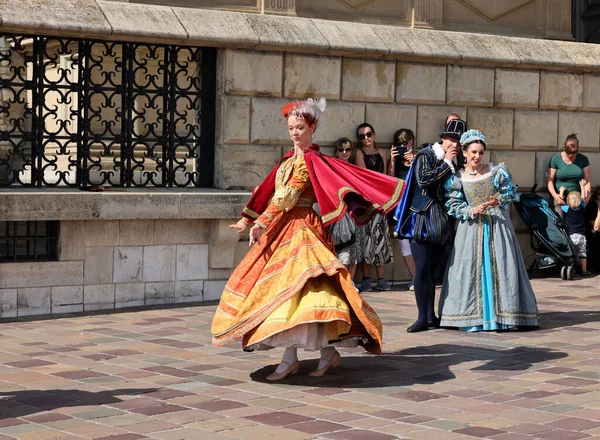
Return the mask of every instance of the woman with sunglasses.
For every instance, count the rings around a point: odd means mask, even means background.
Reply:
[[[331,230],[338,258],[347,268],[352,279],[354,279],[357,265],[362,258],[362,252],[356,240],[356,229],[362,227],[356,226],[348,211],[340,220],[331,226]],[[336,148],[334,152],[334,157],[348,163],[354,163],[354,149],[352,145],[352,141],[346,137],[342,137],[336,141]],[[340,229],[349,224],[354,228],[354,239],[346,243],[342,243],[343,239],[341,238]],[[350,231],[345,231],[344,236],[347,236]]]
[[[590,201],[591,193],[590,166],[589,158],[579,152],[579,144],[577,135],[573,133],[567,136],[564,143],[562,152],[554,154],[550,160],[547,172],[547,186],[552,198],[551,203],[554,207],[555,212],[562,218],[562,206],[566,204],[566,197],[569,192],[580,191],[580,180],[585,179],[583,199],[586,204]],[[561,193],[560,188],[565,187],[565,191]]]
[[[357,239],[364,253],[364,258],[362,262],[362,273],[363,277],[360,287],[361,291],[390,291],[391,289],[384,277],[385,264],[393,263],[393,254],[390,239],[388,224],[386,218],[378,214],[364,227],[357,231]],[[361,123],[356,130],[356,134],[361,144],[360,148],[356,151],[356,165],[380,173],[387,174],[387,165],[388,159],[386,151],[377,149],[375,145],[375,130],[369,123]],[[377,277],[377,283],[374,288],[370,282],[369,269],[371,265],[375,266]]]

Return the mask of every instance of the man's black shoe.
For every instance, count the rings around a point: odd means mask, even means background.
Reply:
[[[414,324],[407,328],[407,332],[412,333],[414,333],[428,330],[430,325],[426,322],[424,323],[416,321]]]

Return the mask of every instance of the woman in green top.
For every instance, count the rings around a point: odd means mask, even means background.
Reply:
[[[547,176],[547,187],[553,199],[555,210],[562,218],[561,205],[566,204],[566,197],[569,192],[578,191],[582,191],[582,196],[586,204],[589,200],[591,195],[590,166],[589,159],[584,155],[579,152],[579,143],[576,134],[571,134],[566,137],[563,148],[563,152],[557,153],[553,155],[550,161]],[[561,187],[565,187],[565,192],[561,194]],[[579,182],[586,180],[583,185]]]

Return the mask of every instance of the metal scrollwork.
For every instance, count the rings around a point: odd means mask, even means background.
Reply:
[[[214,145],[214,122],[216,53],[214,49],[180,46],[35,36],[0,35],[0,186],[20,185],[41,187],[140,186],[172,187],[211,186],[213,177]]]

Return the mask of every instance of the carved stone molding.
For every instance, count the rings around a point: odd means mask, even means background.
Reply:
[[[458,1],[477,13],[488,20],[492,21],[498,18],[514,11],[534,1],[535,0],[458,0]]]
[[[290,15],[296,15],[296,0],[262,0],[263,4],[263,10],[265,14]]]
[[[340,2],[348,5],[352,7],[357,7],[362,6],[368,3],[371,3],[375,0],[337,0]]]
[[[571,33],[571,4],[570,0],[547,0],[546,9],[546,35],[549,37],[560,37]]]
[[[425,23],[433,25],[441,25],[443,21],[443,0],[420,0],[415,2],[414,11],[414,21],[420,23]]]

